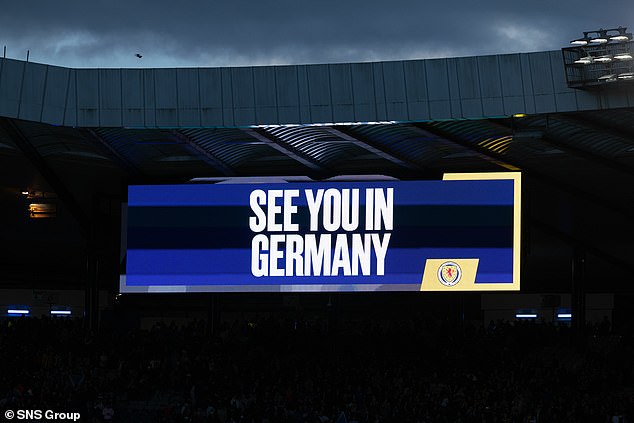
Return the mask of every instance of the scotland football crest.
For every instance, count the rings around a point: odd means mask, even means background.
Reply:
[[[443,263],[439,266],[438,273],[438,278],[439,282],[445,286],[450,287],[455,286],[460,280],[462,275],[462,271],[460,267],[456,262],[448,261]]]

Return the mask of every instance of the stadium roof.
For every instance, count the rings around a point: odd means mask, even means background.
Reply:
[[[16,266],[5,266],[4,279],[24,271],[30,257],[48,263],[49,271],[67,258],[81,253],[97,221],[104,219],[113,226],[103,230],[118,231],[117,210],[129,183],[185,182],[197,177],[306,175],[318,180],[348,174],[381,174],[406,179],[438,178],[445,172],[464,172],[521,170],[525,176],[526,249],[536,264],[553,272],[547,280],[561,278],[569,269],[558,269],[551,258],[569,254],[570,248],[580,248],[598,258],[596,270],[608,263],[631,269],[634,195],[627,187],[634,185],[634,89],[626,85],[589,91],[567,88],[560,51],[525,54],[375,63],[200,69],[70,69],[0,58],[0,189],[6,214],[2,251]],[[20,221],[25,205],[51,195],[57,197],[59,216],[54,227]],[[68,239],[51,241],[62,231]]]
[[[365,63],[219,68],[135,69],[72,69],[0,58],[0,115],[11,118],[76,127],[170,128],[251,126],[256,125],[394,121],[400,122],[509,116],[518,113],[531,114],[609,109],[633,106],[634,90],[623,86],[592,92],[568,88],[561,51],[456,58]]]

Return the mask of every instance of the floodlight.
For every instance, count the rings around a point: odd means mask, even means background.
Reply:
[[[50,313],[52,315],[70,315],[73,313],[69,310],[51,310]]]
[[[607,37],[600,36],[595,38],[590,39],[590,43],[601,44],[605,44],[609,41]]]
[[[592,56],[585,56],[573,62],[576,64],[589,64],[593,63],[594,59]]]
[[[614,55],[614,59],[623,61],[632,60],[633,58],[632,54],[628,53],[621,53]]]
[[[31,312],[27,309],[8,309],[7,312],[10,315],[27,315]]]
[[[626,33],[626,28],[622,27],[617,28],[611,31],[618,31],[617,35],[610,36],[610,40],[612,41],[619,42],[626,42],[632,39],[632,34],[628,33]]]
[[[596,62],[603,63],[608,63],[612,61],[612,56],[610,55],[605,55],[594,58],[595,63]]]
[[[600,44],[604,44],[608,43],[609,40],[607,34],[608,30],[604,30],[603,28],[598,29],[600,30],[594,31],[591,33],[596,35],[590,37],[590,43]],[[584,35],[586,35],[587,36],[585,32]]]
[[[615,74],[608,74],[601,76],[597,79],[600,81],[605,81],[607,82],[614,81],[617,79],[617,75]]]
[[[56,205],[51,203],[30,203],[29,206],[29,218],[51,218],[56,217]]]
[[[566,80],[569,87],[576,88],[595,86],[600,87],[609,82],[620,81],[633,78],[629,75],[634,69],[634,36],[624,27],[616,28],[602,28],[592,31],[584,31],[583,36],[571,41],[571,46],[562,49],[566,74]]]
[[[535,319],[539,316],[535,313],[518,313],[514,316],[518,319]]]
[[[570,43],[571,45],[580,46],[584,46],[588,44],[589,40],[588,38],[579,38],[581,39],[572,40]]]

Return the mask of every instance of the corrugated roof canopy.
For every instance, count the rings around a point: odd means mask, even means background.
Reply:
[[[343,175],[385,175],[405,179],[441,178],[442,173],[521,170],[524,175],[525,221],[532,232],[540,228],[545,231],[540,237],[555,237],[542,245],[532,260],[549,260],[539,255],[562,254],[563,250],[546,252],[558,242],[581,246],[610,262],[629,267],[634,252],[632,215],[634,208],[634,157],[634,109],[533,115],[511,118],[368,124],[263,126],[244,128],[133,129],[91,127],[75,128],[4,118],[0,118],[0,188],[3,193],[16,197],[24,189],[55,192],[64,206],[84,229],[99,218],[93,198],[113,197],[125,202],[125,187],[132,183],[182,183],[198,177],[267,176],[294,175],[322,179]],[[33,243],[23,247],[33,252]],[[17,240],[25,236],[16,233]]]
[[[154,178],[181,180],[203,176],[306,175],[321,179],[343,174],[385,174],[408,178],[437,177],[445,172],[486,171],[517,169],[527,170],[572,183],[571,177],[577,170],[582,171],[599,166],[602,170],[632,176],[634,172],[634,108],[616,110],[536,115],[517,118],[344,125],[269,126],[246,128],[137,129],[114,128],[78,128],[53,126],[39,123],[2,118],[3,124],[0,128],[0,153],[9,154],[17,150],[15,136],[25,140],[45,159],[55,161],[71,160],[112,166],[120,171],[122,175],[150,180]]]

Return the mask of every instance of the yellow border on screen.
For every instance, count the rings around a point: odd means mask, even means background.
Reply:
[[[521,172],[484,172],[482,173],[447,173],[443,175],[443,180],[449,181],[452,180],[514,180],[514,218],[513,241],[513,281],[511,284],[505,283],[491,283],[487,284],[483,283],[465,286],[461,288],[457,285],[453,287],[442,289],[444,291],[450,290],[461,291],[520,291],[520,262],[521,256],[520,252],[521,240]]]

